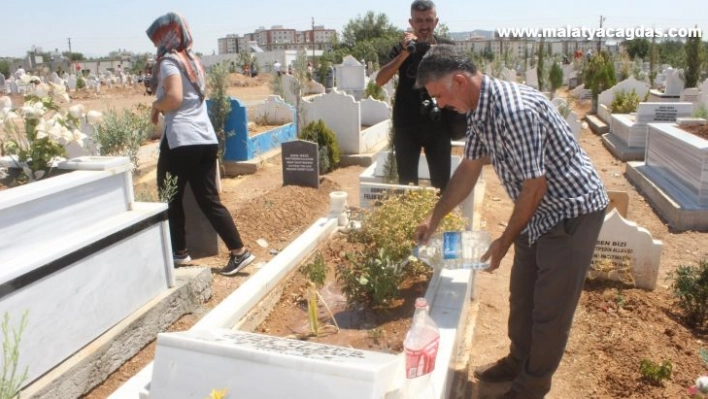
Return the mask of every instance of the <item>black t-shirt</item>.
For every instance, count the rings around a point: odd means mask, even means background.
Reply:
[[[422,102],[425,98],[429,98],[424,89],[414,89],[418,65],[424,55],[431,46],[427,43],[416,43],[416,53],[409,55],[400,67],[398,71],[399,79],[395,95],[395,100],[393,112],[393,124],[400,127],[420,125],[439,125],[444,128],[447,119],[445,114],[452,111],[443,110],[443,117],[439,122],[435,122],[427,115],[422,115],[420,111]],[[397,43],[392,49],[389,55],[389,62],[399,55],[402,51],[406,51]],[[435,38],[436,43],[441,44],[454,44],[450,41],[436,37]]]

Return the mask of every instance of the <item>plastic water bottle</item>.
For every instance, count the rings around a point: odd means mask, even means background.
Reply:
[[[435,393],[431,378],[431,374],[435,367],[435,363],[439,345],[440,335],[438,327],[428,313],[428,305],[425,298],[418,298],[415,304],[416,308],[411,327],[407,334],[403,344],[406,358],[406,372],[405,399],[422,398],[435,398]]]

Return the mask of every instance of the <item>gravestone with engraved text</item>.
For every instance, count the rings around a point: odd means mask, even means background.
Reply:
[[[297,140],[281,144],[281,150],[283,174],[283,185],[296,185],[317,188],[319,188],[319,159],[318,144],[312,142],[301,140]]]

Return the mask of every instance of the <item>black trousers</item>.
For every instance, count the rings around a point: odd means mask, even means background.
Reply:
[[[183,200],[186,184],[189,184],[199,207],[229,250],[239,249],[244,246],[234,222],[227,208],[223,206],[220,200],[215,179],[218,144],[185,146],[169,149],[167,141],[163,139],[160,148],[157,166],[157,181],[158,187],[164,187],[167,172],[177,179],[177,191],[168,204],[168,216],[172,247],[176,252],[187,249],[185,226],[185,214],[183,206]]]
[[[394,142],[399,183],[405,185],[412,184],[419,185],[418,167],[421,150],[425,152],[432,186],[444,190],[450,178],[451,168],[451,140],[449,134],[441,127],[429,124],[425,124],[418,126],[395,127]]]

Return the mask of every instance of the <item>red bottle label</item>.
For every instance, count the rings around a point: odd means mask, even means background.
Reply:
[[[437,336],[423,348],[416,350],[405,348],[406,362],[406,377],[409,379],[419,377],[429,373],[433,371],[435,367],[436,356],[438,351],[439,341],[439,336]]]

